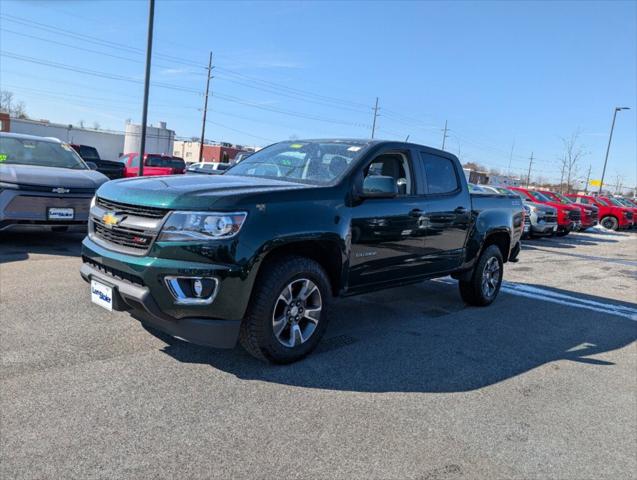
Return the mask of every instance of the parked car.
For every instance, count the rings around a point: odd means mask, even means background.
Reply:
[[[543,203],[533,202],[529,201],[528,197],[523,193],[515,190],[503,187],[491,187],[503,193],[506,192],[518,195],[525,203],[529,220],[529,230],[528,237],[533,238],[555,235],[558,229],[557,217],[558,217],[557,209]]]
[[[410,143],[366,140],[297,140],[277,143],[263,149],[219,176],[216,181],[203,183],[192,175],[110,182],[98,190],[87,237],[83,240],[81,276],[90,283],[93,302],[108,309],[141,311],[147,324],[193,343],[218,347],[233,347],[238,338],[249,353],[265,361],[286,363],[300,359],[314,349],[325,331],[332,297],[355,294],[450,275],[459,280],[460,294],[468,304],[486,306],[495,300],[501,285],[504,262],[518,255],[523,227],[523,205],[518,197],[469,193],[458,158],[446,152]]]
[[[578,229],[581,221],[581,215],[579,209],[575,207],[569,206],[556,202],[537,191],[519,187],[509,187],[509,190],[519,192],[525,197],[527,201],[544,204],[553,207],[557,210],[557,229],[555,234],[559,236],[564,236],[575,229]]]
[[[551,199],[562,204],[578,208],[580,209],[580,216],[581,220],[580,229],[587,229],[597,224],[598,220],[598,208],[593,205],[578,204],[565,195],[560,193],[542,190],[541,193]]]
[[[171,175],[186,173],[186,165],[182,158],[173,156],[148,153],[144,155],[144,176]],[[122,156],[117,160],[125,166],[124,177],[134,177],[138,176],[139,168],[139,153],[129,153]]]
[[[593,205],[598,208],[599,223],[604,227],[611,230],[626,229],[632,227],[632,212],[622,206],[618,206],[610,202],[604,200],[600,197],[596,197],[591,195],[567,194],[567,197],[573,199],[577,204]]]
[[[635,227],[635,212],[636,212],[635,208],[631,206],[627,206],[614,197],[602,196],[597,196],[598,201],[608,203],[606,204],[625,209],[626,213],[626,217],[630,224],[630,228]]]
[[[622,197],[613,197],[615,201],[619,202],[622,205],[632,210],[633,216],[632,221],[633,219],[633,228],[637,228],[637,203],[634,202],[629,199]]]
[[[91,170],[71,146],[56,139],[27,135],[0,132],[0,230],[31,229],[44,229],[58,231],[64,231],[75,226],[86,228],[90,204],[97,188],[109,179],[97,171]]]
[[[203,162],[199,163],[195,163],[187,168],[187,173],[192,174],[206,174],[213,175],[220,174],[232,166],[228,163],[214,162]]]
[[[124,178],[124,166],[121,162],[117,161],[104,160],[100,158],[100,156],[96,148],[88,145],[71,144],[71,146],[80,156],[85,162],[91,162],[95,164],[98,172],[102,173],[110,179]]]

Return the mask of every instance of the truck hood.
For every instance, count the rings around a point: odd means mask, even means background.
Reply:
[[[544,213],[548,213],[554,215],[557,213],[557,209],[546,204],[533,202],[525,202],[525,204],[535,208],[539,211]]]
[[[80,188],[84,189],[89,188],[96,189],[109,179],[97,171],[89,170],[75,170],[73,169],[28,165],[5,164],[0,166],[0,181],[19,184],[53,187]]]
[[[258,194],[268,192],[308,188],[306,184],[257,177],[225,175],[181,175],[138,177],[112,181],[105,184],[98,190],[97,195],[109,200],[130,204],[172,209],[210,209],[218,199]]]

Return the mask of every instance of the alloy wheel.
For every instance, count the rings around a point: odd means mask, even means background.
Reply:
[[[500,279],[501,271],[497,257],[490,257],[487,261],[483,270],[481,288],[485,297],[490,298],[495,294]]]
[[[319,288],[312,280],[302,278],[290,282],[281,292],[275,303],[272,319],[273,332],[277,340],[284,346],[290,348],[296,347],[304,343],[312,336],[319,322],[322,309],[322,300]]]

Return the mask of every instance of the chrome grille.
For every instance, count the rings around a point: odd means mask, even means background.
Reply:
[[[148,233],[143,230],[139,230],[114,226],[115,227],[108,227],[93,218],[93,229],[96,236],[110,243],[142,251],[147,251],[154,239],[154,235]]]
[[[107,210],[130,215],[152,218],[163,218],[169,210],[160,208],[134,205],[108,200],[98,197],[96,200],[96,204],[100,207]]]

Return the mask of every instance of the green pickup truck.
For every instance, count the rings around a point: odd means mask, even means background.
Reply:
[[[484,307],[494,301],[499,291],[505,262],[518,256],[525,214],[519,197],[496,194],[470,195],[459,159],[446,152],[411,143],[362,140],[296,140],[272,144],[217,176],[173,176],[123,179],[109,182],[98,189],[91,207],[88,236],[83,240],[81,276],[90,284],[92,302],[110,310],[126,310],[148,325],[184,340],[205,346],[233,348],[238,340],[254,356],[267,362],[288,363],[306,356],[317,346],[327,327],[334,297],[357,294],[449,275],[458,280],[463,301]]]

